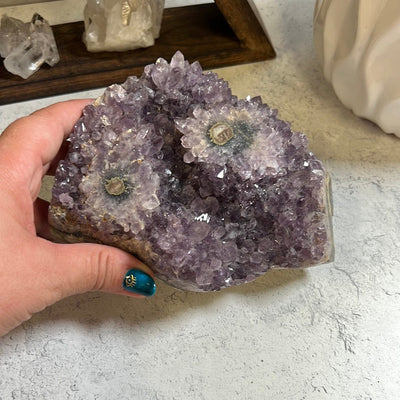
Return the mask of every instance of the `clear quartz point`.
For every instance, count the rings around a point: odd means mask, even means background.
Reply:
[[[154,42],[159,36],[165,0],[88,0],[84,12],[85,31],[83,37],[83,41],[86,46],[88,51],[94,52],[105,51],[124,51],[152,46]]]
[[[42,64],[46,63],[50,66],[54,66],[59,60],[59,55],[53,33],[49,23],[38,14],[34,14],[30,23],[24,23],[20,20],[3,15],[1,19],[0,34],[0,53],[4,60],[4,65],[7,70],[13,74],[21,77],[27,79],[40,68]]]

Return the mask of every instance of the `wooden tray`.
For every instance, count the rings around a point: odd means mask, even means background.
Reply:
[[[152,63],[160,56],[168,60],[179,49],[190,62],[198,60],[204,69],[208,69],[257,61],[273,58],[276,54],[247,1],[243,0],[215,0],[215,3],[192,6],[165,9],[160,36],[153,47],[125,52],[111,52],[89,53],[81,40],[84,29],[83,22],[58,25],[53,28],[60,55],[60,62],[52,68],[45,65],[31,77],[25,80],[6,71],[4,67],[0,68],[0,104],[4,104],[37,98],[107,86],[113,83],[121,83],[130,75],[140,75],[145,65]]]

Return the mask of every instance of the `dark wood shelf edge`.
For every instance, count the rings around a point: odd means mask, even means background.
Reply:
[[[152,63],[160,56],[168,60],[177,50],[181,50],[189,62],[199,61],[204,69],[210,69],[266,60],[275,57],[275,51],[266,36],[260,38],[260,45],[255,48],[247,48],[237,37],[215,4],[204,4],[202,5],[165,9],[160,37],[152,47],[121,53],[88,53],[81,40],[83,29],[83,23],[66,24],[53,27],[60,54],[60,61],[54,68],[44,67],[26,80],[12,75],[3,68],[0,72],[0,104],[4,104],[104,87],[114,83],[121,83],[130,75],[141,75],[145,65]]]

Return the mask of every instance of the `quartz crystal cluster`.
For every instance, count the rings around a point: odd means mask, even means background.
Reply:
[[[153,268],[158,277],[179,288],[197,291],[210,291],[251,281],[271,268],[303,267],[330,261],[333,249],[330,220],[328,176],[321,163],[308,149],[305,135],[292,131],[288,122],[278,119],[276,111],[271,109],[258,97],[241,100],[232,95],[228,83],[212,72],[204,73],[197,61],[190,65],[178,51],[169,63],[162,58],[146,67],[141,77],[129,77],[125,83],[110,86],[100,98],[85,108],[71,135],[68,156],[58,165],[50,210],[50,223],[59,239],[71,242],[90,240],[119,247],[136,255]]]
[[[94,52],[103,51],[124,51],[139,48],[153,46],[155,39],[159,37],[165,0],[88,0],[84,12],[85,31],[83,39],[88,51]]]
[[[17,19],[3,15],[1,19],[0,32],[0,55],[4,58],[4,65],[7,70],[13,74],[18,75],[25,79],[29,77],[39,69],[42,64],[46,63],[50,66],[54,66],[59,60],[59,55],[53,33],[51,28],[47,21],[38,14],[34,14],[30,23],[25,23]]]

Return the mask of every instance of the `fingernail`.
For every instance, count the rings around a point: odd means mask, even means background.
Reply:
[[[155,294],[156,288],[155,282],[151,276],[147,274],[140,270],[134,269],[130,269],[126,274],[123,281],[123,288],[128,291],[134,293],[149,297]]]

